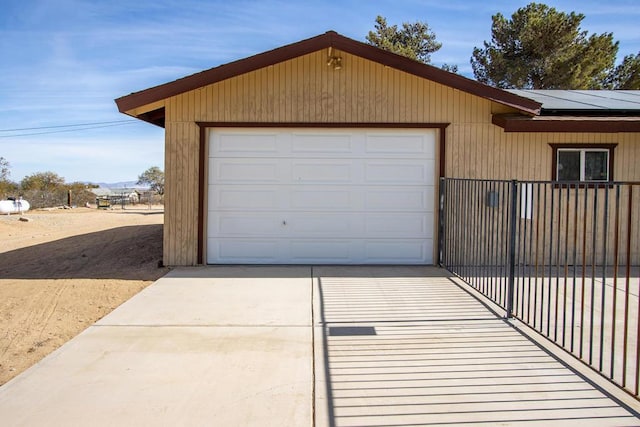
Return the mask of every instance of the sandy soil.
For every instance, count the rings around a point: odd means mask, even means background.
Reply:
[[[159,268],[162,256],[162,232],[163,212],[161,207],[147,208],[126,207],[127,209],[101,210],[82,208],[67,210],[31,211],[24,215],[30,222],[20,221],[17,215],[0,215],[0,386],[66,342],[167,272],[167,268]]]

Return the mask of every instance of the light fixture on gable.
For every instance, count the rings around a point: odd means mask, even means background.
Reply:
[[[332,66],[335,71],[340,70],[342,67],[342,60],[341,56],[333,55],[332,47],[329,47],[329,51],[328,55],[327,66]]]

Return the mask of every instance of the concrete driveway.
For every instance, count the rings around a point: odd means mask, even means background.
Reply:
[[[0,419],[3,425],[20,426],[58,425],[63,426],[214,426],[488,425],[639,425],[637,401],[600,383],[600,378],[559,358],[495,314],[487,303],[478,299],[443,270],[430,267],[215,267],[175,269],[29,370],[0,388]]]

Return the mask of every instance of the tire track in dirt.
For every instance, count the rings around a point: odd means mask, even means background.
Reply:
[[[0,386],[48,354],[167,272],[167,268],[159,269],[158,262],[162,257],[162,212],[143,210],[112,211],[78,210],[31,213],[32,222],[21,222],[14,218],[0,218],[0,234],[7,237],[0,251],[0,355]]]

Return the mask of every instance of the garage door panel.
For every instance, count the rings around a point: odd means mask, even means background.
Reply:
[[[281,262],[279,254],[280,239],[267,240],[263,239],[235,239],[210,238],[208,241],[208,258],[216,260],[220,263],[276,263]]]
[[[386,156],[390,155],[396,157],[409,155],[413,158],[434,159],[435,155],[433,140],[424,138],[424,135],[369,135],[366,140],[365,151],[367,154],[374,155],[383,154]]]
[[[309,191],[303,190],[291,190],[291,208],[307,210],[311,209],[330,210],[348,210],[352,204],[351,191],[347,190],[328,189],[326,190]]]
[[[315,213],[296,216],[287,220],[288,231],[291,236],[306,237],[322,238],[328,235],[348,237],[351,234],[357,234],[354,230],[359,228],[361,222],[356,215],[335,214],[319,212],[321,213]]]
[[[376,188],[366,191],[364,209],[371,211],[393,211],[397,212],[408,211],[426,211],[432,209],[433,199],[433,191],[427,188],[415,188],[405,189],[401,187],[392,187],[388,188]]]
[[[337,184],[335,183],[349,184],[352,180],[352,170],[353,166],[351,162],[339,162],[328,160],[324,161],[318,160],[311,161],[299,160],[292,161],[291,174],[292,181],[296,183],[320,183]]]
[[[395,240],[391,241],[385,240],[367,241],[365,249],[367,262],[376,263],[433,263],[431,252],[432,245],[432,241],[427,239],[421,240]]]
[[[428,238],[432,237],[432,215],[416,213],[417,214],[376,214],[378,215],[367,214],[363,215],[364,221],[364,236],[369,237],[408,238]]]
[[[367,183],[378,184],[383,183],[391,185],[405,184],[414,185],[424,185],[433,183],[433,166],[431,162],[402,160],[404,161],[393,160],[381,161],[377,160],[368,162],[365,166],[365,179]]]
[[[251,154],[252,156],[258,153],[263,154],[269,154],[276,155],[279,151],[278,137],[277,133],[254,134],[252,133],[218,133],[214,136],[211,153],[218,157],[241,154]]]
[[[346,239],[338,240],[297,239],[290,241],[290,258],[295,262],[314,262],[318,259],[324,259],[328,262],[337,263],[350,263],[352,258],[351,248],[352,242]]]
[[[432,263],[435,166],[435,131],[298,129],[239,129],[222,131],[222,137],[211,131],[210,143],[207,233],[207,262],[214,263],[372,264],[398,263],[407,264]]]
[[[209,196],[211,208],[216,210],[241,209],[241,208],[259,210],[287,209],[294,211],[314,209],[330,212],[335,211],[371,211],[375,212],[432,211],[433,207],[433,188],[426,187],[422,188],[418,187],[406,189],[406,187],[357,187],[347,188],[336,186],[306,186],[302,188],[296,185],[286,186],[226,186],[210,187]]]
[[[333,214],[326,212],[321,212],[310,214],[302,214],[274,212],[268,212],[250,213],[242,211],[229,211],[227,212],[210,212],[208,224],[210,232],[222,238],[237,237],[271,237],[306,238],[323,239],[327,236],[339,236],[346,239],[391,238],[414,239],[432,238],[432,214],[400,214],[394,213],[384,214],[352,213]]]
[[[264,187],[259,188],[251,187],[224,187],[210,186],[209,193],[209,204],[217,210],[256,209],[278,209],[282,204],[281,197],[281,193],[280,189]]]
[[[286,176],[286,165],[282,165],[279,161],[272,159],[228,159],[214,159],[210,163],[210,184],[217,183],[217,184],[262,183],[269,182],[276,183],[280,181],[283,174]]]
[[[280,237],[282,233],[281,227],[284,227],[282,217],[279,213],[275,213],[267,214],[263,213],[259,215],[255,214],[248,214],[244,212],[211,212],[209,216],[208,225],[210,232],[221,237]]]
[[[352,135],[346,134],[339,134],[329,135],[320,133],[316,134],[308,134],[292,133],[291,152],[295,157],[315,155],[325,156],[338,155],[340,156],[349,155],[353,152]]]

